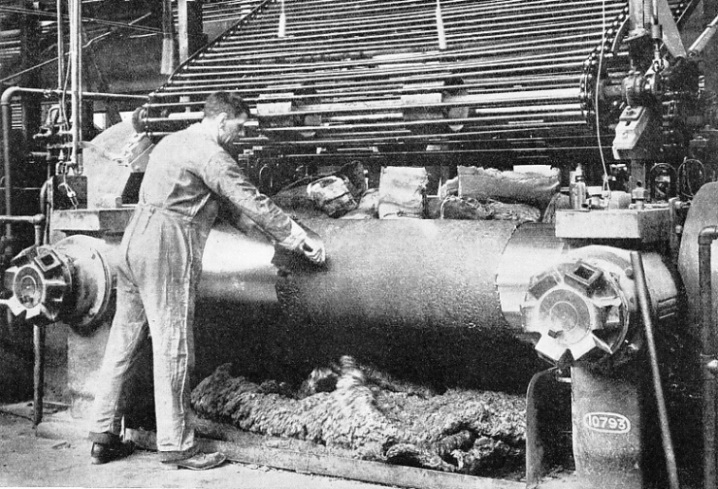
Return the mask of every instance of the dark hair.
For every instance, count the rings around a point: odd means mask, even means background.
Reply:
[[[223,91],[218,91],[208,96],[204,105],[204,116],[208,118],[213,118],[224,112],[231,118],[237,117],[245,112],[249,117],[250,111],[249,106],[237,95]]]

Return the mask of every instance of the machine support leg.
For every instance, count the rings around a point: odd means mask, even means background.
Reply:
[[[542,424],[542,413],[541,404],[546,391],[550,390],[555,391],[556,383],[555,375],[558,370],[554,367],[538,373],[533,376],[527,389],[526,426],[526,489],[535,489],[539,487],[541,478],[547,473],[546,452],[549,447],[544,443],[545,433],[545,428]]]

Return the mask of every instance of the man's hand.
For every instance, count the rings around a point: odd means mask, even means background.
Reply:
[[[300,248],[301,253],[311,262],[318,265],[324,264],[326,259],[326,253],[324,243],[317,237],[307,236],[302,244]]]

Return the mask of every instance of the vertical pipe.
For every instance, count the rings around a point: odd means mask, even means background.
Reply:
[[[3,93],[1,110],[2,110],[3,151],[4,180],[4,187],[5,215],[12,215],[12,186],[11,161],[11,141],[10,143],[12,121],[10,101],[12,97],[13,88],[9,88]],[[12,227],[10,223],[6,223],[5,230],[5,234],[9,241],[12,237]]]
[[[42,421],[43,413],[44,383],[44,356],[45,330],[43,326],[33,325],[33,332],[34,368],[33,416],[33,424],[35,427]]]
[[[163,9],[162,14],[163,44],[161,66],[161,74],[168,75],[172,74],[175,68],[175,53],[174,26],[172,14],[172,5],[171,0],[162,0]]]
[[[58,68],[58,90],[62,90],[63,87],[65,59],[65,54],[63,26],[63,18],[62,9],[63,1],[57,0],[56,3],[57,27],[57,46]]]
[[[713,323],[712,278],[712,254],[711,249],[713,241],[718,238],[718,226],[707,226],[700,231],[698,238],[699,284],[701,311],[701,341],[702,349],[701,362],[703,381],[702,408],[704,456],[704,489],[716,489],[716,468],[715,451],[716,435],[715,376],[707,365],[716,357],[715,332]]]
[[[39,246],[43,244],[43,239],[44,235],[43,228],[42,224],[37,223],[39,224],[34,224],[34,228],[35,246]]]
[[[187,0],[178,0],[178,31],[179,53],[179,62],[182,63],[187,60],[190,54],[189,51],[188,22],[188,11]]]
[[[637,296],[646,334],[646,339],[649,352],[651,370],[658,410],[660,428],[669,480],[669,488],[674,489],[679,489],[679,482],[674,448],[671,436],[665,399],[661,380],[654,334],[653,321],[650,309],[650,301],[641,254],[634,250],[631,254],[631,262],[634,273]]]
[[[78,173],[82,173],[82,166],[80,146],[81,146],[82,113],[81,74],[81,51],[82,47],[81,36],[81,0],[70,0],[71,10],[70,16],[71,68],[71,89],[72,95],[71,99],[72,115],[72,147],[71,162],[75,164],[75,168]]]
[[[43,326],[33,325],[33,347],[34,355],[33,378],[33,424],[36,428],[42,420],[43,414],[44,392],[45,334],[45,330]],[[35,242],[35,246],[40,246],[43,241],[43,231],[44,215],[37,215],[34,222]]]

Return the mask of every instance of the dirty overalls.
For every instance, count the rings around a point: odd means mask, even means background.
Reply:
[[[90,438],[94,442],[109,443],[107,433],[119,434],[121,414],[118,410],[122,387],[141,342],[146,339],[148,323],[153,346],[154,391],[157,425],[157,445],[163,460],[168,461],[185,456],[195,450],[194,431],[189,425],[190,397],[189,373],[194,363],[193,331],[192,327],[196,290],[200,276],[203,250],[210,229],[216,217],[220,198],[240,213],[250,218],[271,237],[289,247],[295,246],[296,224],[270,200],[248,182],[238,165],[207,131],[205,126],[198,123],[184,130],[165,137],[152,152],[140,191],[139,203],[122,239],[117,277],[117,309],[112,325],[100,374],[99,388],[96,393]]]

